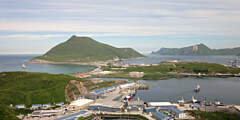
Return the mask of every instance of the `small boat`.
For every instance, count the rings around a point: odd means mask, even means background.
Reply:
[[[26,68],[25,64],[22,64],[22,68],[25,69],[26,69]]]
[[[182,106],[183,106],[185,102],[183,96],[181,100],[178,100],[179,105]]]
[[[194,96],[192,96],[192,102],[195,103],[197,102],[197,99],[194,98]]]
[[[198,84],[194,89],[195,92],[199,92],[200,90],[200,85]]]

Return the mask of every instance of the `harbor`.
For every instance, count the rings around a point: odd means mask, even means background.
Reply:
[[[187,111],[191,111],[195,110],[202,111],[213,112],[217,111],[220,112],[239,113],[239,106],[231,104],[224,104],[219,101],[211,101],[207,98],[200,100],[192,96],[190,100],[186,99],[183,97],[176,102],[170,101],[147,101],[143,100],[139,94],[140,91],[148,91],[146,90],[137,90],[140,84],[136,82],[129,82],[127,83],[106,88],[97,89],[90,92],[83,98],[79,98],[69,104],[62,104],[58,103],[62,106],[54,110],[37,110],[35,111],[27,117],[23,118],[26,120],[34,119],[51,120],[49,119],[63,120],[73,120],[77,119],[81,117],[85,117],[93,115],[112,118],[119,118],[115,116],[128,115],[140,115],[150,120],[162,120],[185,119],[194,119],[194,116],[191,116]],[[200,89],[200,84],[196,84],[195,86],[192,86],[192,92],[198,94],[205,90]],[[99,119],[102,117],[96,117]],[[130,119],[133,117],[129,117]]]

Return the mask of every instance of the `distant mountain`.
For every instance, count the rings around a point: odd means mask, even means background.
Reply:
[[[143,55],[142,55],[131,48],[118,48],[105,44],[96,41],[91,38],[87,37],[78,37],[74,35],[68,40],[54,47],[45,54],[42,56],[37,57],[33,59],[43,60],[57,62],[89,62],[102,61],[111,60],[115,58],[126,59],[132,58],[143,57]]]
[[[152,54],[167,55],[240,55],[240,47],[236,48],[219,49],[211,49],[205,45],[203,44],[200,44],[196,45],[187,47],[179,48],[162,48],[159,50],[155,52],[152,52]]]

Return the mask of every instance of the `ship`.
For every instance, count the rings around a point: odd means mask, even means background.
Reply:
[[[197,99],[194,98],[194,96],[192,96],[192,103],[194,103],[198,102]]]
[[[26,68],[25,64],[22,64],[22,68],[25,69],[26,69]]]
[[[200,90],[200,85],[198,84],[194,89],[195,92],[199,92]]]
[[[185,102],[183,96],[182,99],[178,100],[178,104],[181,106],[185,106],[184,105]]]

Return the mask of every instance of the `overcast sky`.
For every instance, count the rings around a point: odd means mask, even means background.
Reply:
[[[65,41],[74,34],[80,36],[89,36],[98,41],[119,47],[132,47],[140,52],[145,53],[158,50],[162,47],[182,47],[200,43],[203,43],[212,48],[225,48],[240,47],[240,0],[0,0],[0,54],[40,54],[45,52],[59,43]]]

